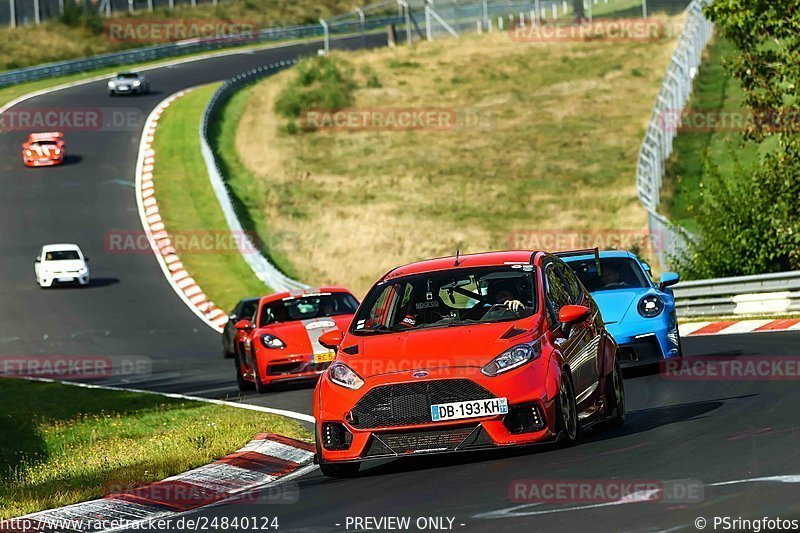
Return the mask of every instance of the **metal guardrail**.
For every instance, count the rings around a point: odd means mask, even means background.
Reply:
[[[703,53],[713,33],[713,24],[705,16],[702,10],[707,0],[693,0],[686,9],[687,19],[664,79],[638,155],[636,184],[639,198],[648,213],[650,234],[658,237],[662,245],[658,252],[659,263],[666,266],[670,257],[679,256],[688,233],[657,213],[662,183],[665,172],[665,163],[673,152],[673,141],[678,132],[678,121],[687,104],[692,92],[694,78],[701,64]]]
[[[287,40],[320,37],[324,35],[322,25],[307,25],[267,29],[248,34],[234,35],[200,39],[153,46],[99,55],[87,58],[50,63],[31,67],[8,71],[0,73],[0,87],[71,74],[91,71],[109,67],[127,65],[251,44],[264,43]],[[403,21],[396,16],[383,16],[366,20],[364,24],[349,22],[344,22],[335,26],[332,31],[337,34],[373,31],[391,24],[397,24]]]
[[[199,131],[202,155],[206,164],[210,181],[231,232],[235,235],[240,235],[250,241],[246,249],[251,250],[259,250],[241,224],[232,200],[232,193],[229,189],[210,144],[208,136],[210,122],[218,117],[218,113],[234,93],[243,87],[295,64],[297,60],[290,60],[263,66],[241,74],[226,82],[216,91],[205,107],[202,117]],[[242,256],[259,279],[274,290],[299,290],[308,286],[285,275],[261,253],[243,253]]]
[[[681,282],[673,288],[679,316],[686,317],[742,315],[774,315],[800,312],[800,271],[704,280]]]

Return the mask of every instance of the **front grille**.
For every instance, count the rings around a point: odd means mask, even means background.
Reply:
[[[462,450],[492,446],[493,442],[488,437],[480,426],[470,425],[470,426],[437,430],[422,430],[393,433],[375,433],[372,437],[366,453],[367,457],[405,455],[415,453],[429,453]]]
[[[464,401],[490,399],[495,396],[479,385],[467,379],[450,379],[414,382],[380,386],[369,391],[356,405],[352,412],[353,426],[361,429],[432,423],[430,409],[431,405]]]

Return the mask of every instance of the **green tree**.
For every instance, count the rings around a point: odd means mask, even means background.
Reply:
[[[751,168],[746,169],[737,164],[733,176],[724,176],[707,160],[707,177],[702,184],[702,199],[698,216],[699,234],[690,241],[685,255],[675,262],[688,278],[742,275],[800,269],[800,97],[800,0],[715,0],[706,7],[706,14],[716,23],[718,32],[735,43],[736,53],[723,62],[730,74],[741,83],[745,94],[743,103],[755,118],[743,132],[745,138],[760,142],[769,137],[777,136],[777,146]],[[731,148],[731,158],[736,162],[736,155]]]

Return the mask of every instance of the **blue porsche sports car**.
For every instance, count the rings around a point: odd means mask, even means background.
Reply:
[[[576,273],[599,307],[607,328],[617,342],[620,348],[618,357],[622,366],[656,363],[664,359],[682,357],[681,343],[677,325],[674,297],[670,287],[679,281],[679,274],[667,271],[661,275],[659,283],[654,283],[651,278],[649,265],[639,260],[638,256],[626,251],[604,251],[599,253],[599,264],[596,255],[585,255],[562,258]]]

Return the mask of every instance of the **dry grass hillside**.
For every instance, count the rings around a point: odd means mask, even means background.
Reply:
[[[512,233],[521,230],[557,234],[564,231],[604,230],[643,231],[647,222],[636,196],[634,181],[637,151],[675,41],[668,39],[648,43],[586,42],[538,44],[513,42],[505,33],[423,43],[411,50],[404,48],[335,54],[352,68],[358,87],[355,93],[356,108],[374,110],[428,108],[455,112],[455,128],[423,131],[319,131],[290,134],[285,119],[274,112],[275,98],[295,73],[286,71],[251,88],[236,132],[236,148],[240,161],[256,182],[248,187],[259,212],[252,214],[278,256],[288,258],[293,272],[311,283],[336,282],[364,291],[375,278],[394,265],[437,255],[513,247]]]

